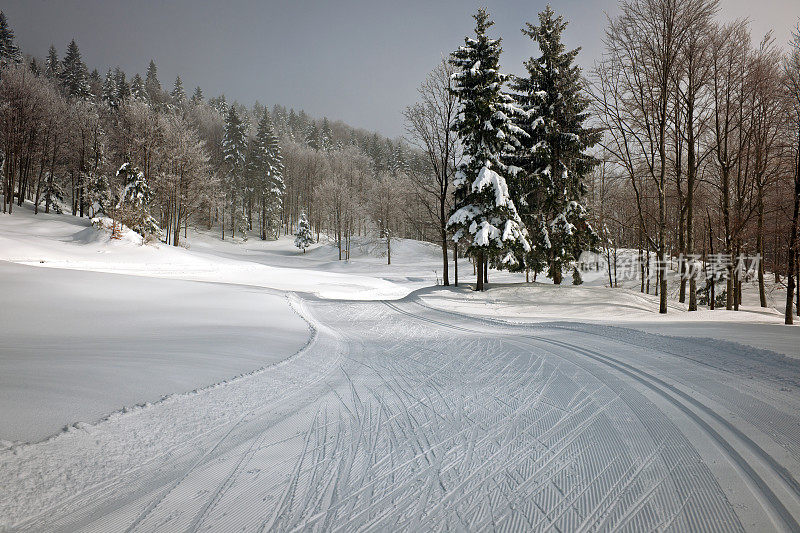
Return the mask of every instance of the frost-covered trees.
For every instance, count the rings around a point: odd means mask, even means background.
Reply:
[[[226,117],[225,128],[222,144],[222,151],[224,163],[224,176],[223,185],[225,189],[225,193],[230,210],[231,233],[234,238],[237,225],[245,237],[244,218],[239,208],[240,191],[244,178],[246,159],[246,141],[245,128],[235,108],[231,106]],[[224,240],[224,215],[223,213],[222,235]]]
[[[314,243],[314,239],[310,224],[304,211],[300,216],[298,223],[297,230],[294,243],[297,248],[301,249],[304,253],[309,246]]]
[[[512,123],[512,117],[521,111],[502,90],[507,77],[499,72],[500,39],[490,39],[485,33],[493,24],[485,10],[480,9],[474,17],[476,38],[465,38],[465,45],[452,54],[451,61],[455,68],[453,93],[458,97],[460,108],[454,127],[464,148],[464,161],[459,167],[454,181],[455,193],[455,207],[447,225],[454,233],[454,240],[466,242],[466,250],[474,259],[477,265],[477,290],[484,290],[484,273],[487,261],[493,258],[499,265],[514,266],[518,263],[515,255],[531,251],[527,235],[508,188],[507,177],[513,176],[518,168],[504,164],[504,155],[514,151],[519,144],[517,136],[525,133]]]
[[[118,202],[115,208],[120,214],[122,222],[145,238],[152,235],[158,235],[161,231],[157,222],[150,212],[150,208],[153,198],[152,190],[146,180],[143,172],[137,167],[133,166],[129,163],[124,163],[118,170],[116,176],[122,186]]]
[[[593,249],[599,238],[586,219],[586,211],[581,202],[586,192],[585,178],[597,164],[597,160],[586,152],[600,140],[597,130],[584,127],[587,116],[588,102],[582,92],[579,67],[574,64],[579,49],[566,51],[560,37],[567,23],[548,6],[539,16],[539,26],[528,23],[522,31],[537,43],[542,55],[526,60],[527,77],[514,77],[512,88],[516,91],[514,98],[525,113],[517,115],[517,124],[528,134],[519,138],[523,146],[510,157],[514,164],[522,168],[512,181],[512,188],[522,218],[529,230],[533,246],[526,263],[536,271],[546,263],[549,277],[557,284],[561,282],[563,273],[580,255],[581,251]]]

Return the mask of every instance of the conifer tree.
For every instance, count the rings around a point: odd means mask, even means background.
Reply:
[[[51,44],[49,48],[44,71],[45,77],[55,80],[59,78],[60,74],[60,65],[57,52],[55,46]]]
[[[261,114],[255,137],[251,140],[248,151],[247,164],[248,179],[257,197],[261,211],[261,225],[260,232],[262,240],[267,239],[267,230],[279,213],[284,192],[283,171],[283,165],[278,140],[274,131],[266,108]]]
[[[173,89],[170,95],[173,105],[180,105],[186,101],[186,96],[180,76],[177,76],[174,85]]]
[[[13,64],[21,63],[23,58],[20,50],[14,42],[14,33],[10,26],[4,13],[0,10],[0,69],[7,67]]]
[[[118,170],[116,174],[123,188],[115,209],[123,213],[123,223],[136,232],[142,235],[143,239],[149,236],[160,234],[160,229],[157,222],[151,214],[150,209],[153,197],[152,191],[146,180],[143,172],[138,168],[126,162]]]
[[[301,249],[304,253],[309,246],[314,243],[314,239],[310,224],[304,211],[300,216],[298,223],[298,227],[294,243],[297,248]]]
[[[153,59],[151,59],[146,72],[145,81],[145,87],[150,103],[154,105],[159,104],[161,101],[162,88],[157,76],[157,67]]]
[[[504,164],[504,154],[512,152],[519,143],[515,136],[523,133],[512,123],[511,117],[520,111],[501,90],[508,76],[500,73],[499,60],[501,49],[501,39],[490,39],[485,33],[493,24],[484,8],[479,10],[474,16],[476,39],[465,37],[465,45],[451,55],[451,63],[458,69],[453,78],[454,86],[453,91],[459,101],[459,114],[454,126],[464,148],[465,161],[458,168],[454,182],[455,192],[454,210],[448,222],[448,228],[454,232],[454,241],[466,241],[466,252],[473,257],[478,266],[477,290],[484,290],[484,270],[486,261],[491,258],[499,265],[513,268],[518,262],[515,257],[530,250],[526,232],[509,192],[507,180],[518,169]]]
[[[548,265],[548,275],[556,284],[561,282],[563,273],[582,251],[593,249],[600,239],[586,219],[586,210],[580,203],[586,191],[585,178],[598,163],[587,151],[599,141],[599,131],[584,127],[587,116],[588,102],[582,91],[579,68],[574,61],[580,49],[567,51],[562,41],[562,33],[567,23],[548,6],[539,16],[539,26],[528,23],[522,32],[536,42],[541,52],[540,56],[526,60],[527,77],[516,77],[512,83],[517,103],[526,113],[518,115],[517,124],[528,134],[521,139],[523,147],[510,158],[523,170],[512,183],[512,190],[533,241],[528,261],[536,271]]]
[[[102,86],[101,98],[107,105],[115,110],[118,106],[117,91],[112,71],[109,67]]]
[[[202,90],[198,85],[195,89],[191,99],[191,102],[196,105],[201,104],[204,100],[204,96]]]
[[[86,66],[82,61],[80,52],[77,44],[73,38],[68,46],[67,51],[61,65],[60,79],[63,92],[67,97],[84,100],[89,98],[90,92],[88,82],[88,72]]]
[[[320,133],[320,148],[324,150],[330,150],[332,147],[332,139],[333,135],[331,127],[327,117],[324,117]]]
[[[235,238],[235,232],[237,224],[243,230],[242,218],[238,206],[238,192],[243,184],[246,159],[246,139],[244,125],[238,115],[234,106],[231,106],[226,117],[226,121],[222,146],[223,159],[225,167],[224,183],[227,200],[230,208],[232,234]]]
[[[134,76],[131,81],[130,88],[130,94],[132,99],[139,102],[147,102],[147,94],[144,81],[141,76],[137,72]]]
[[[130,87],[127,82],[125,73],[118,67],[116,67],[114,73],[114,81],[116,97],[118,105],[120,105],[126,100],[127,100],[130,94]]]

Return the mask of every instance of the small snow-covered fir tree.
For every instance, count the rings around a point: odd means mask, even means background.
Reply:
[[[156,220],[150,213],[150,208],[152,201],[152,191],[149,186],[142,171],[138,168],[126,162],[118,170],[116,175],[122,185],[122,191],[115,209],[122,214],[122,222],[145,238],[152,235],[158,235],[161,231]]]
[[[582,91],[579,67],[573,64],[580,49],[566,51],[560,37],[567,23],[548,6],[539,16],[539,27],[528,23],[523,32],[537,42],[541,56],[526,60],[527,77],[517,77],[513,80],[514,98],[526,113],[517,115],[517,123],[528,135],[520,139],[523,146],[509,159],[523,169],[511,184],[522,217],[532,237],[532,250],[525,261],[539,272],[546,264],[549,276],[556,284],[561,282],[563,273],[582,251],[594,249],[600,239],[586,218],[586,209],[579,203],[586,192],[585,177],[597,164],[596,159],[585,152],[599,141],[599,131],[583,126],[587,118],[588,102]]]
[[[484,290],[483,265],[491,258],[499,265],[510,267],[518,265],[517,256],[530,250],[527,234],[510,194],[506,178],[515,174],[516,168],[504,164],[504,154],[511,152],[520,144],[516,136],[524,133],[512,123],[512,116],[520,111],[501,89],[508,77],[499,71],[500,39],[490,39],[485,33],[493,24],[485,10],[481,9],[474,15],[476,38],[465,38],[465,45],[453,53],[450,60],[457,70],[453,77],[454,93],[459,101],[459,114],[454,126],[464,148],[465,161],[458,168],[454,182],[455,192],[455,205],[447,226],[454,232],[454,241],[466,241],[466,252],[473,257],[478,265],[477,290]]]
[[[305,254],[305,251],[310,245],[314,243],[314,239],[310,224],[305,213],[302,213],[298,222],[298,227],[294,242],[296,247],[300,248]]]
[[[130,94],[130,87],[126,80],[126,76],[124,72],[118,67],[114,70],[114,80],[116,91],[116,96],[117,100],[120,105],[129,98]]]

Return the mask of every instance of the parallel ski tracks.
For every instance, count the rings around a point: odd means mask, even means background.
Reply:
[[[716,444],[754,488],[760,492],[761,499],[768,507],[776,526],[791,531],[800,531],[798,520],[772,488],[772,483],[761,475],[740,452],[742,448],[758,458],[771,472],[773,478],[780,481],[794,500],[795,508],[800,500],[800,483],[787,469],[748,436],[718,413],[710,408],[688,393],[656,376],[632,365],[602,353],[566,342],[526,333],[515,333],[514,338],[520,338],[559,347],[589,358],[632,379],[656,393],[677,408],[702,429]],[[445,328],[479,335],[481,331],[437,320],[408,311],[391,302],[383,302],[387,307],[409,317]],[[451,314],[477,321],[482,319],[436,309],[440,313]],[[718,425],[733,438],[727,438],[714,425]],[[419,303],[426,309],[432,309]]]

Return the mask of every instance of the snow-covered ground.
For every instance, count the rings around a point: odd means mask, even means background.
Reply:
[[[69,428],[39,442],[0,445],[0,529],[66,531],[467,530],[794,531],[800,527],[800,327],[781,327],[779,312],[754,308],[748,292],[743,312],[688,312],[675,301],[666,317],[658,315],[655,297],[628,288],[603,288],[602,272],[586,274],[584,286],[523,285],[523,275],[491,272],[488,293],[434,286],[440,274],[438,247],[410,241],[395,241],[391,267],[381,253],[383,243],[360,239],[350,262],[338,262],[336,249],[326,243],[300,254],[289,240],[230,242],[206,231],[189,232],[189,249],[139,244],[135,238],[109,241],[106,233],[70,216],[37,216],[23,210],[0,218],[0,293],[4,295],[0,357],[0,405],[7,420],[26,420],[40,437],[65,424]],[[92,405],[92,417],[57,408],[61,402]],[[471,266],[462,261],[460,278],[472,281]],[[53,407],[47,426],[35,415]]]

